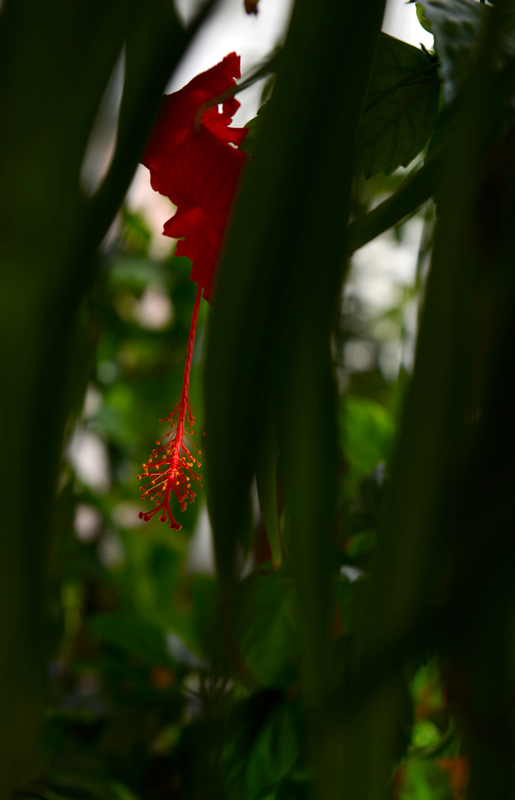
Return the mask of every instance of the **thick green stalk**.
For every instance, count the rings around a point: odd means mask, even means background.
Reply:
[[[234,580],[237,549],[244,541],[251,480],[269,431],[277,431],[289,550],[296,580],[299,633],[305,698],[312,715],[312,738],[317,744],[319,788],[323,797],[338,797],[340,761],[331,759],[332,733],[325,727],[324,710],[330,682],[331,551],[335,520],[339,452],[330,342],[347,248],[344,223],[348,216],[354,144],[375,54],[384,7],[382,0],[367,3],[310,0],[297,3],[277,74],[276,87],[256,150],[248,167],[220,270],[211,323],[206,369],[207,487],[218,567],[224,586],[230,590]]]
[[[71,412],[79,411],[88,376],[88,364],[78,358],[77,338],[82,335],[79,311],[95,276],[96,250],[114,217],[131,178],[169,76],[189,42],[168,2],[57,0],[5,0],[0,16],[0,49],[2,56],[0,91],[2,122],[0,129],[0,239],[2,282],[0,321],[0,372],[3,381],[0,402],[2,536],[0,540],[0,722],[0,800],[7,800],[13,790],[31,780],[42,768],[40,733],[46,667],[45,578],[51,535],[51,519],[65,427]],[[125,88],[116,157],[103,189],[92,201],[85,198],[79,184],[82,161],[100,103],[125,41],[127,45]]]

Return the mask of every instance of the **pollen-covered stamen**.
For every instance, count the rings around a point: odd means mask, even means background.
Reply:
[[[143,472],[138,478],[145,482],[140,488],[142,501],[149,499],[157,506],[149,512],[140,512],[139,517],[148,522],[153,516],[161,511],[160,521],[165,522],[169,519],[171,528],[180,529],[181,525],[175,520],[170,507],[170,498],[173,491],[179,502],[181,511],[185,510],[188,502],[193,502],[196,495],[196,489],[201,488],[201,476],[196,470],[202,466],[198,458],[201,453],[190,438],[194,431],[195,418],[189,398],[189,383],[196,325],[202,290],[199,284],[197,291],[190,332],[181,397],[173,410],[163,421],[170,424],[170,429],[164,438],[158,441],[147,462],[143,464]]]

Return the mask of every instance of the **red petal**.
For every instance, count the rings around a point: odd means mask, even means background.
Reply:
[[[209,101],[230,88],[235,85],[235,78],[241,77],[240,64],[240,57],[234,52],[232,52],[216,65],[192,79],[180,92],[193,91],[198,91],[204,93],[204,102]]]
[[[157,119],[140,161],[150,170],[152,187],[159,192],[159,179],[157,175],[166,160],[184,140],[188,133],[194,130],[196,124],[203,122],[222,142],[240,144],[246,134],[246,128],[229,128],[234,113],[239,106],[239,102],[233,97],[223,104],[223,113],[219,113],[217,106],[209,107],[202,115],[202,120],[198,120],[197,116],[201,108],[223,93],[235,86],[235,78],[240,76],[240,57],[233,52],[212,68],[198,75],[180,90],[164,97]]]
[[[248,133],[248,129],[244,127],[240,128],[233,128],[229,127],[233,117],[220,113],[216,107],[210,107],[202,116],[202,125],[209,129],[217,138],[226,143],[232,143],[239,145]],[[235,100],[238,108],[240,103]]]
[[[165,235],[175,238],[181,238],[185,236],[194,235],[203,230],[206,224],[206,214],[198,207],[188,209],[179,209],[173,217],[165,223],[163,231]]]
[[[150,169],[152,188],[169,198],[177,207],[177,212],[164,226],[164,234],[181,240],[175,253],[189,257],[193,262],[191,278],[202,286],[206,300],[210,297],[221,246],[242,167],[248,156],[231,145],[239,145],[247,133],[247,129],[229,127],[239,103],[233,96],[224,102],[220,112],[217,105],[201,110],[220,95],[235,85],[234,77],[240,77],[240,58],[232,52],[211,69],[197,76],[181,90],[164,98],[159,115],[141,161]]]
[[[160,190],[177,205],[177,213],[165,224],[164,233],[175,238],[185,237],[177,248],[176,253],[190,258],[193,263],[191,278],[203,286],[206,299],[210,296],[221,246],[243,164],[246,159],[245,154],[231,146],[225,145],[207,130],[203,128],[197,136],[189,136],[167,161],[160,174]]]

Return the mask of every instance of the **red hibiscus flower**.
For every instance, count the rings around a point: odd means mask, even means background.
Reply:
[[[164,224],[163,234],[179,239],[175,254],[190,258],[192,262],[191,278],[198,286],[189,338],[181,397],[174,409],[164,421],[171,427],[165,437],[157,443],[147,462],[143,464],[141,500],[149,499],[156,506],[150,512],[140,512],[139,517],[147,521],[160,512],[160,521],[170,521],[170,527],[178,529],[182,526],[174,518],[170,504],[172,493],[176,496],[182,511],[193,501],[200,486],[199,461],[200,452],[191,441],[195,419],[188,392],[196,325],[202,292],[206,300],[210,302],[217,263],[241,171],[247,156],[237,148],[247,133],[247,128],[230,128],[232,118],[240,103],[232,96],[223,103],[221,108],[212,102],[235,87],[235,77],[240,77],[240,57],[232,52],[217,65],[196,77],[181,90],[165,97],[141,161],[149,169],[152,188],[170,199],[177,207],[176,214]]]
[[[179,91],[165,97],[159,114],[141,161],[149,170],[153,189],[166,196],[177,206],[177,213],[164,225],[164,234],[182,240],[178,243],[176,254],[193,260],[191,279],[203,287],[205,300],[211,299],[215,269],[241,171],[247,156],[233,145],[239,145],[247,133],[247,128],[230,128],[232,118],[240,103],[233,97],[224,102],[220,110],[218,105],[211,105],[216,98],[235,87],[235,78],[240,77],[240,57],[232,52],[216,66],[197,76]]]

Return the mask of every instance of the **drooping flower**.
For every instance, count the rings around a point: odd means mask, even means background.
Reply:
[[[149,169],[152,188],[170,199],[177,207],[177,211],[164,225],[163,234],[179,239],[175,254],[191,258],[192,264],[191,279],[198,284],[190,331],[181,397],[173,410],[164,421],[171,426],[164,438],[158,441],[140,475],[142,500],[150,499],[155,506],[150,512],[140,512],[139,517],[147,521],[160,512],[160,521],[169,519],[171,528],[180,529],[181,525],[174,518],[170,504],[173,492],[182,511],[193,501],[200,486],[200,452],[191,440],[195,419],[189,396],[189,382],[197,319],[202,293],[207,301],[211,300],[216,267],[242,168],[248,156],[237,148],[247,133],[247,128],[230,128],[230,122],[240,103],[231,94],[236,78],[240,76],[240,58],[232,52],[216,66],[197,76],[181,90],[165,97],[141,161]],[[221,95],[226,97],[220,106],[215,102]]]
[[[211,300],[215,270],[242,168],[247,158],[246,154],[237,149],[247,133],[247,128],[230,128],[230,122],[240,103],[231,95],[220,106],[211,104],[222,95],[228,95],[236,84],[235,78],[240,77],[240,57],[232,52],[216,66],[197,76],[178,92],[165,96],[156,122],[141,160],[150,172],[152,188],[167,197],[178,207],[173,217],[165,223],[163,234],[179,239],[176,255],[189,257],[193,262],[191,279],[203,287],[205,300]]]

